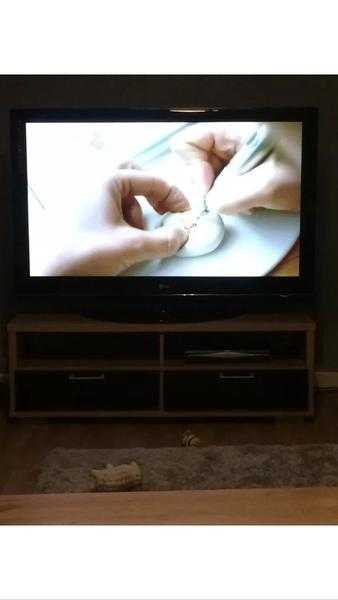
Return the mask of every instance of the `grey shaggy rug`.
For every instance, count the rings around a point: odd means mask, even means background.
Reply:
[[[35,491],[42,493],[70,493],[95,491],[95,481],[90,473],[91,469],[104,468],[107,463],[117,465],[135,460],[140,466],[143,474],[142,490],[198,490],[236,488],[338,486],[338,445],[332,444],[314,445],[244,445],[177,448],[173,447],[148,449],[144,448],[120,449],[76,449],[56,448],[49,452],[42,464]]]

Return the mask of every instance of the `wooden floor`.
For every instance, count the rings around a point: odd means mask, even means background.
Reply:
[[[183,431],[188,428],[194,431],[206,445],[242,444],[246,443],[279,444],[319,443],[324,442],[338,443],[338,391],[318,393],[316,416],[314,420],[305,421],[301,418],[259,421],[239,421],[235,420],[218,422],[146,422],[142,421],[126,422],[59,422],[19,421],[8,423],[4,416],[0,421],[0,492],[10,494],[28,494],[33,492],[35,480],[41,460],[50,449],[60,446],[71,448],[121,448],[141,446],[146,447],[179,446]]]
[[[178,446],[185,429],[189,428],[197,434],[205,445],[214,445],[253,443],[290,444],[331,442],[338,443],[338,391],[320,393],[317,398],[317,411],[315,419],[305,421],[301,418],[275,420],[257,421],[189,422],[110,422],[36,422],[21,421],[6,423],[4,417],[0,423],[0,492],[13,494],[32,493],[34,489],[34,483],[41,460],[50,449],[57,447],[90,448],[143,447]]]
[[[31,496],[41,460],[49,450],[58,446],[81,448],[148,447],[178,446],[184,429],[191,428],[206,445],[254,443],[289,444],[312,443],[338,443],[338,390],[317,395],[316,419],[305,421],[299,418],[259,421],[242,421],[166,423],[157,422],[51,422],[27,421],[7,422],[3,413],[0,424],[0,523],[71,523],[75,522],[92,523],[140,523],[179,523],[338,523],[338,488],[290,490],[231,490],[200,492],[169,492],[121,494],[37,495]]]
[[[258,524],[271,525],[291,525],[338,524],[338,488],[305,488],[301,489],[212,490],[207,491],[171,492],[98,493],[84,494],[12,495],[0,495],[0,524],[5,525],[129,525],[168,525],[172,524],[209,525],[254,525]]]

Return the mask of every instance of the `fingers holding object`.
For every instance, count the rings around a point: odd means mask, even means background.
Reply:
[[[234,214],[247,211],[256,207],[262,207],[272,203],[274,186],[274,179],[276,175],[274,163],[271,159],[265,162],[246,174],[242,175],[233,174],[225,168],[216,180],[212,188],[206,196],[206,204],[210,210],[214,210],[222,214]]]
[[[134,264],[148,260],[162,259],[173,255],[185,244],[188,239],[188,233],[184,228],[167,226],[163,226],[159,228],[151,231],[143,231],[135,238],[135,242],[129,246],[128,258],[130,264]]]
[[[171,185],[165,180],[159,177],[144,171],[129,169],[122,169],[117,171],[113,178],[109,181],[107,187],[110,198],[119,202],[122,211],[122,199],[134,196],[141,195],[145,197],[154,210],[160,214],[164,214],[167,212],[182,212],[190,209],[190,203],[181,190],[175,186]]]
[[[121,204],[123,217],[126,223],[131,226],[140,229],[145,229],[145,224],[144,217],[141,205],[135,197],[132,194],[123,199]]]
[[[184,131],[172,140],[171,147],[174,152],[182,158],[190,173],[190,177],[204,195],[209,191],[215,179],[222,169],[236,152],[236,141],[228,137],[225,132],[219,129],[219,125],[215,123],[213,127],[208,124],[198,124],[184,130]]]

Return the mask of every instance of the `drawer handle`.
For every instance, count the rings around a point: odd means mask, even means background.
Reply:
[[[103,380],[105,379],[105,375],[104,374],[96,375],[85,375],[87,376],[75,375],[72,374],[67,378],[71,381],[94,381]]]
[[[253,380],[255,379],[255,375],[254,374],[246,375],[226,375],[222,373],[219,374],[219,379],[222,380],[237,380],[244,381]]]

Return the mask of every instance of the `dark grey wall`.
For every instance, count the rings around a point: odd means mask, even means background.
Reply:
[[[9,77],[3,75],[0,79],[0,151],[8,161],[8,112],[9,108],[60,107],[166,106],[171,105],[185,106],[213,104],[232,107],[315,106],[319,108],[318,200],[318,219],[316,280],[319,329],[317,352],[318,367],[330,369],[338,368],[338,312],[337,308],[338,284],[338,245],[337,241],[338,205],[338,76],[17,76]],[[10,258],[7,251],[6,230],[6,216],[8,197],[6,176],[0,188],[0,282],[1,286],[0,301],[0,316],[3,323],[9,310],[6,285],[10,271]]]

